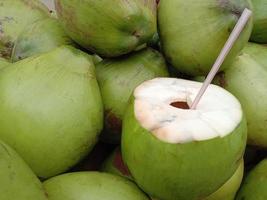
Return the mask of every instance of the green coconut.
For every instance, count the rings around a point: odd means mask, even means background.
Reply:
[[[132,178],[129,171],[124,163],[122,157],[121,150],[118,146],[113,152],[106,160],[103,164],[101,171],[116,175],[124,177],[129,179],[133,179]]]
[[[261,43],[267,43],[267,1],[265,0],[252,0],[253,5],[254,9],[254,24],[252,34],[250,40],[254,42]]]
[[[47,200],[44,190],[40,181],[25,162],[21,158],[16,152],[7,145],[0,141],[0,183],[1,187],[0,188],[1,200],[13,200],[17,199],[22,200]]]
[[[135,181],[147,194],[158,199],[171,200],[192,200],[203,199],[219,189],[236,171],[243,156],[247,138],[246,121],[242,112],[241,105],[235,97],[225,90],[215,85],[210,85],[208,89],[195,110],[188,110],[190,104],[202,85],[201,83],[179,79],[169,78],[158,78],[143,83],[135,89],[134,93],[124,117],[123,122],[122,145],[122,155],[124,161]]]
[[[267,117],[267,102],[263,99],[266,99],[267,89],[267,47],[257,44],[249,43],[244,49],[241,55],[238,56],[233,64],[216,78],[215,82],[229,91],[237,97],[240,101],[244,109],[247,118],[248,124],[248,144],[255,145],[261,147],[267,148],[267,125],[266,121]]]
[[[158,19],[160,39],[161,39],[161,46],[168,62],[178,69],[181,72],[191,76],[205,75],[209,72],[211,67],[214,63],[219,53],[223,47],[239,18],[245,8],[251,8],[251,4],[250,0],[203,0],[199,1],[193,0],[164,0],[159,3]],[[233,60],[248,41],[252,30],[253,20],[251,19],[247,25],[227,57],[221,69],[225,68]]]
[[[157,29],[156,18],[156,2],[153,0],[118,0],[114,1],[106,0],[99,1],[91,0],[86,0],[75,3],[71,0],[56,0],[56,8],[58,16],[69,36],[79,44],[85,48],[104,57],[114,57],[128,53],[151,40]]]
[[[96,66],[97,77],[99,84],[101,92],[104,105],[105,113],[105,128],[103,136],[102,134],[102,139],[107,142],[116,143],[120,143],[121,133],[121,122],[130,97],[133,91],[138,85],[147,80],[157,77],[165,77],[169,75],[167,69],[164,59],[160,53],[155,50],[149,48],[120,58],[112,59],[106,59],[98,64]]]
[[[98,133],[101,131],[103,122],[103,111],[101,97],[95,74],[95,69],[90,57],[86,54],[70,46],[63,46],[38,57],[33,57],[17,62],[2,70],[0,74],[0,115],[5,117],[0,117],[0,139],[7,143],[19,153],[39,177],[46,178],[63,172],[67,170],[83,158],[92,148],[96,144]]]
[[[26,27],[21,33],[18,37],[14,45],[11,58],[13,62],[35,55],[37,55],[48,52],[60,46],[65,45],[72,44],[71,39],[67,36],[57,19],[51,18],[40,20]]]
[[[238,168],[232,177],[222,186],[214,193],[206,198],[203,199],[205,200],[234,200],[237,192],[241,184],[243,178],[244,168],[244,161],[242,160]]]
[[[8,59],[11,57],[11,53],[16,39],[23,29],[28,25],[38,20],[43,18],[48,17],[49,13],[48,9],[41,3],[37,0],[1,0],[0,7],[0,57],[4,57]]]
[[[105,173],[95,172],[77,172],[75,173],[71,173],[52,178],[44,182],[44,186],[48,194],[49,200],[127,200],[149,200],[149,198],[132,182],[124,178],[117,176]]]
[[[240,190],[237,195],[236,200],[263,200],[267,199],[267,172],[266,174],[267,168],[267,159],[263,159],[254,169],[252,169],[245,179],[242,185]]]

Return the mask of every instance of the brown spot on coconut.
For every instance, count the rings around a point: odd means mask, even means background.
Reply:
[[[124,175],[128,177],[131,176],[129,171],[127,167],[124,163],[122,157],[120,148],[117,148],[115,151],[115,155],[113,163],[116,168]]]
[[[129,171],[122,158],[121,150],[120,147],[117,147],[110,155],[105,161],[102,166],[101,171],[117,175],[122,176],[124,177],[132,180],[132,177]]]

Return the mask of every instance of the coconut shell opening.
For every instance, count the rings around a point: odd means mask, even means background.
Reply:
[[[176,108],[188,110],[186,109],[190,109],[189,104],[188,106],[187,102],[182,102],[178,101],[176,102],[172,102],[170,105]]]

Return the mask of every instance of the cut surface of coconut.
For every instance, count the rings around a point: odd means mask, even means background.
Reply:
[[[242,119],[242,109],[240,103],[232,94],[220,87],[214,85],[210,85],[195,110],[188,109],[192,103],[201,87],[202,83],[180,79],[170,78],[157,78],[145,82],[136,88],[134,92],[134,109],[135,117],[142,127],[146,129],[159,139],[165,142],[172,143],[186,143],[194,141],[200,141],[212,139],[218,137],[224,137],[231,133],[240,123]]]

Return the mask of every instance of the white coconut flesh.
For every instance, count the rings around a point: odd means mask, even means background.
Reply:
[[[183,102],[186,104],[191,105],[202,85],[202,83],[180,79],[170,78],[157,78],[146,82],[145,82],[136,88],[134,92],[134,111],[135,117],[141,126],[147,130],[159,139],[165,142],[172,143],[186,143],[194,141],[200,141],[207,140],[219,137],[224,137],[232,133],[240,123],[242,119],[242,109],[240,103],[232,94],[220,87],[214,85],[210,85],[195,110],[174,107],[175,102]]]

